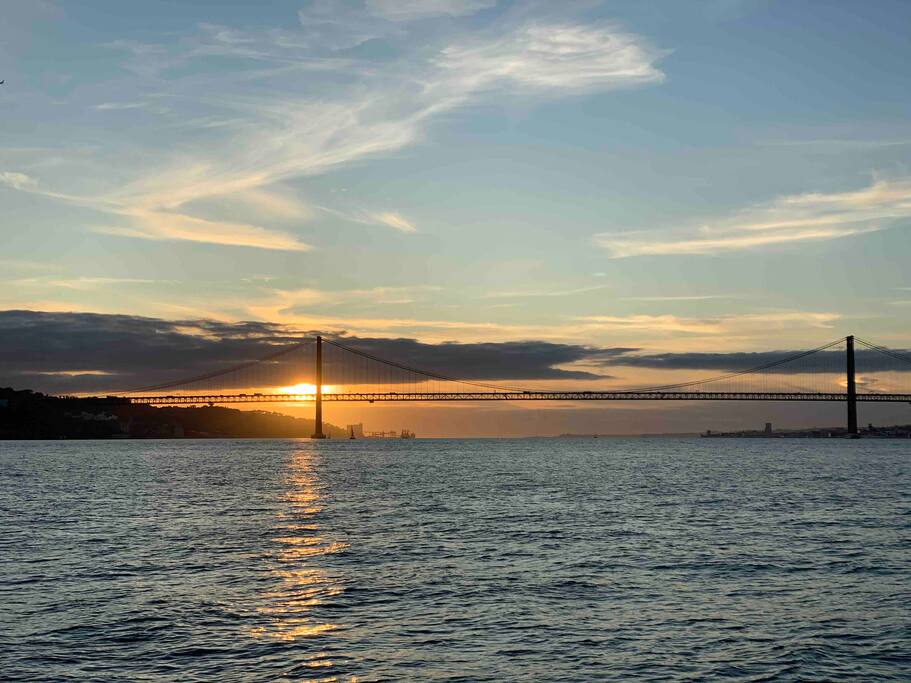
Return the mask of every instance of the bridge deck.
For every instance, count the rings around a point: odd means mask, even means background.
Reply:
[[[371,402],[488,401],[565,401],[696,400],[725,401],[804,401],[843,402],[848,400],[846,393],[757,392],[669,392],[595,391],[570,392],[564,391],[523,391],[519,392],[364,392],[324,393],[321,398],[325,402]],[[315,402],[314,394],[186,394],[188,395],[111,397],[132,403],[155,405],[219,404],[234,403],[288,403]],[[871,402],[911,402],[911,394],[883,393],[879,394],[857,394],[856,401]]]

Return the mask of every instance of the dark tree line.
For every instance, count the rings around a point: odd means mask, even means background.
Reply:
[[[0,439],[179,438],[301,438],[310,436],[315,428],[313,420],[264,411],[244,411],[222,407],[156,407],[112,400],[54,397],[31,391],[0,387]],[[345,438],[345,429],[331,425],[324,425],[324,430],[334,438]]]

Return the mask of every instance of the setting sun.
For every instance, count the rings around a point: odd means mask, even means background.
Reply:
[[[299,395],[316,395],[316,385],[311,383],[300,383],[297,384],[278,388],[276,393]],[[322,393],[335,393],[338,388],[334,385],[324,385],[322,387]]]

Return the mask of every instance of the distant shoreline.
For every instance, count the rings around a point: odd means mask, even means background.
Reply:
[[[772,430],[770,427],[764,430],[750,430],[730,432],[714,432],[710,430],[699,435],[704,438],[773,439],[816,439],[839,438],[911,439],[911,425],[898,425],[875,427],[871,424],[859,430],[858,434],[852,435],[843,427],[816,427],[804,429]]]

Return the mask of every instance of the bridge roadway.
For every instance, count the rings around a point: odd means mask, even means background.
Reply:
[[[322,393],[322,402],[370,402],[459,401],[606,401],[652,400],[768,401],[808,401],[847,402],[847,393],[753,392],[692,392],[580,391],[517,391],[513,392],[364,392]],[[118,399],[136,404],[159,405],[224,404],[229,403],[285,403],[316,402],[315,394],[255,394],[201,394],[118,397],[107,397],[107,400]],[[900,393],[862,394],[858,393],[855,400],[865,402],[911,402],[911,393]]]

